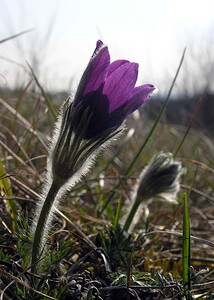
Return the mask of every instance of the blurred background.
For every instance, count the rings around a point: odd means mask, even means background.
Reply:
[[[184,48],[187,49],[184,62],[170,98],[183,100],[184,110],[192,115],[195,105],[193,99],[199,98],[205,89],[209,95],[208,111],[202,117],[210,121],[214,112],[212,95],[214,90],[214,33],[214,1],[210,0],[199,1],[189,0],[152,0],[148,1],[142,0],[110,0],[106,1],[100,0],[45,0],[15,0],[11,1],[0,0],[1,5],[0,14],[0,40],[5,42],[0,44],[0,90],[21,89],[27,85],[32,77],[29,71],[28,63],[30,65],[46,92],[70,94],[74,91],[93,51],[97,40],[102,39],[109,47],[112,60],[123,58],[140,63],[138,84],[153,83],[158,87],[159,91],[158,97],[163,99],[168,91],[179,64]],[[177,109],[173,120],[177,117],[177,122],[185,123],[189,120],[183,120],[183,110],[178,116]],[[26,30],[32,30],[16,38],[6,41],[4,39]],[[169,117],[173,114],[170,110]]]
[[[0,19],[0,36],[1,40],[25,30],[32,29],[32,31],[17,38],[1,44],[0,51],[1,66],[0,73],[0,87],[12,87],[26,84],[29,79],[26,72],[26,61],[30,64],[41,81],[48,90],[71,90],[77,83],[88,61],[98,39],[102,39],[109,47],[112,60],[123,58],[140,63],[139,82],[151,82],[157,85],[161,94],[168,88],[177,68],[183,49],[187,48],[185,63],[179,78],[180,86],[178,91],[192,93],[196,91],[200,93],[206,86],[213,90],[214,36],[213,32],[214,26],[214,2],[210,0],[199,1],[189,0],[161,0],[153,0],[149,1],[141,0],[111,0],[107,1],[99,0],[45,0],[15,0],[11,1],[1,0]]]

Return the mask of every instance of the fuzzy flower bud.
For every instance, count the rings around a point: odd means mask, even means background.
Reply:
[[[182,167],[180,162],[173,160],[173,157],[171,153],[160,153],[152,159],[150,163],[145,168],[142,172],[140,176],[137,191],[137,197],[146,200],[153,198],[159,198],[168,202],[177,203],[177,194],[180,188],[180,178],[183,171]]]
[[[158,199],[172,203],[177,203],[177,195],[180,189],[180,178],[183,172],[183,170],[180,162],[173,160],[173,157],[171,153],[160,153],[154,157],[151,161],[144,169],[139,177],[139,179],[132,196],[132,200],[127,214],[125,218],[124,231],[131,231],[137,223],[139,219],[142,206],[146,206],[149,200]]]

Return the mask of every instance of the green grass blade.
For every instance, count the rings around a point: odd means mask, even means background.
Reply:
[[[54,106],[46,93],[44,89],[40,83],[31,66],[28,63],[28,66],[35,81],[37,85],[41,92],[41,93],[45,100],[49,110],[51,114],[54,118],[55,119],[57,118],[57,114],[58,115],[56,110]]]
[[[185,57],[186,47],[183,51],[183,53],[179,64],[175,75],[173,80],[166,98],[163,104],[160,112],[153,126],[145,140],[135,157],[132,161],[127,170],[126,173],[127,176],[130,175],[130,174],[132,170],[139,158],[141,154],[148,142],[157,126],[165,110],[170,98],[170,96],[176,81]]]
[[[189,213],[188,204],[187,195],[185,192],[183,202],[183,236],[182,255],[183,277],[183,281],[185,294],[186,299],[190,299],[190,291],[191,287],[190,280],[190,224]]]
[[[120,197],[118,202],[116,214],[114,224],[114,225],[115,230],[118,226],[120,218],[121,211],[122,201],[122,197]]]
[[[0,190],[1,194],[3,194],[5,198],[5,202],[10,213],[13,225],[13,229],[15,228],[15,224],[17,215],[17,207],[15,201],[11,199],[13,196],[13,195],[9,179],[8,180],[7,174],[4,167],[2,162],[0,158]],[[10,200],[6,198],[10,196]]]

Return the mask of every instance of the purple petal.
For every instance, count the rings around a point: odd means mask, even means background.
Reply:
[[[130,100],[128,101],[124,107],[124,112],[125,110],[128,116],[136,110],[149,99],[152,94],[156,89],[156,88],[154,85],[150,84],[145,84],[134,88],[130,96]]]
[[[92,57],[86,70],[87,81],[86,85],[84,89],[84,95],[90,92],[95,91],[103,84],[104,80],[106,77],[108,67],[110,63],[110,57],[109,52],[107,47],[102,47],[101,49],[99,45],[98,51],[95,50],[95,54]]]
[[[131,93],[134,88],[137,79],[138,73],[138,64],[134,63],[130,63],[128,62],[123,64],[113,72],[107,78],[104,85],[103,92],[108,97],[109,101],[109,113],[113,112],[115,110],[119,107],[123,105],[126,101],[128,101],[130,93]]]
[[[109,65],[107,75],[107,77],[109,77],[111,73],[115,71],[117,69],[122,65],[125,63],[129,63],[129,61],[127,60],[117,60],[113,62]]]
[[[100,40],[98,40],[96,44],[96,47],[92,56],[92,57],[96,55],[97,55],[97,54],[102,47],[104,47],[104,45],[102,41]]]
[[[92,91],[94,91],[98,89],[103,82],[106,77],[107,70],[110,63],[110,57],[108,49],[101,41],[98,41],[96,47],[96,48],[92,56],[86,69],[83,74],[78,87],[75,98],[74,103],[76,103],[81,100],[84,95]]]

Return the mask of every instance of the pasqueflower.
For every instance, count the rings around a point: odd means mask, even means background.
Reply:
[[[97,154],[111,142],[124,128],[123,124],[126,117],[132,113],[142,105],[156,89],[153,85],[147,84],[135,87],[138,75],[138,64],[130,62],[126,60],[117,60],[111,63],[108,47],[98,40],[96,48],[81,79],[75,95],[74,99],[68,99],[64,104],[57,122],[53,136],[48,159],[46,181],[43,192],[36,211],[33,230],[32,263],[32,272],[36,270],[36,263],[41,255],[49,230],[55,208],[66,192],[74,186],[76,182],[80,180],[82,176],[86,174],[91,167]]]

